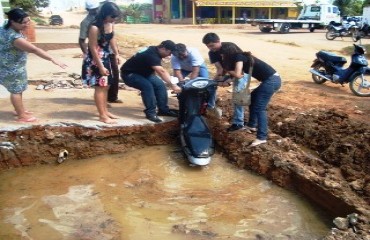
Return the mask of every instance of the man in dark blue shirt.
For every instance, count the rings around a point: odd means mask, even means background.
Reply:
[[[170,56],[172,52],[176,50],[176,44],[170,40],[166,40],[157,46],[151,46],[137,53],[124,63],[121,68],[121,76],[125,83],[129,86],[140,90],[143,102],[145,106],[144,112],[148,120],[158,123],[163,121],[157,116],[168,116],[177,117],[177,113],[174,111],[169,109],[168,104],[168,99],[167,90],[164,81],[176,94],[182,91],[176,84],[172,84],[170,75],[161,65],[162,58]],[[155,111],[158,106],[158,112]]]

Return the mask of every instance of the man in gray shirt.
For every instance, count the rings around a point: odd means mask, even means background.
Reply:
[[[81,50],[84,55],[84,58],[87,53],[88,44],[87,43],[89,27],[94,20],[99,8],[99,1],[95,0],[87,0],[85,4],[86,10],[88,11],[88,15],[84,18],[80,24],[79,43]]]

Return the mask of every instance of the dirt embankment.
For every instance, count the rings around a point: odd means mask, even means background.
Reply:
[[[252,148],[247,147],[255,136],[242,131],[233,133],[226,132],[225,127],[232,114],[230,107],[230,100],[224,95],[225,99],[221,105],[223,109],[225,118],[221,121],[210,121],[214,136],[219,146],[219,150],[224,152],[232,162],[240,167],[257,173],[264,176],[280,186],[298,191],[312,201],[317,203],[333,217],[344,217],[353,213],[359,214],[358,221],[355,226],[356,232],[349,226],[328,233],[325,239],[368,239],[369,235],[370,197],[369,159],[370,153],[370,127],[360,122],[350,120],[345,114],[333,110],[319,111],[296,112],[274,104],[269,108],[271,127],[270,139],[267,144]],[[5,169],[36,164],[55,164],[59,149],[67,149],[70,154],[70,159],[78,159],[91,157],[102,154],[110,154],[128,151],[134,148],[140,148],[148,145],[169,144],[178,141],[178,125],[176,121],[150,126],[143,126],[100,129],[88,129],[74,125],[56,127],[48,126],[41,126],[12,132],[2,133],[0,137],[0,142],[11,144],[5,148],[0,148],[0,168]]]

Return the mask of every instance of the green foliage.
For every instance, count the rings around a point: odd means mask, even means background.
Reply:
[[[152,14],[152,4],[145,3],[141,4],[135,3],[136,4],[131,4],[127,6],[120,6],[121,9],[123,13],[123,20],[125,20],[129,18],[132,19],[134,19],[135,22],[139,22],[141,17],[144,16],[151,16]]]
[[[339,7],[339,8],[341,12],[341,16],[355,16],[362,15],[362,8],[365,3],[361,0],[335,0],[333,4]]]
[[[349,7],[348,11],[348,15],[355,16],[357,16],[362,15],[363,9],[362,11],[363,7],[363,3],[362,0],[353,0]]]
[[[369,6],[370,4],[370,0],[364,0],[363,2],[363,6]]]
[[[11,0],[9,1],[12,8],[19,7],[17,8],[22,8],[23,10],[27,12],[28,11],[33,10],[35,5],[35,1],[33,0]]]
[[[27,12],[30,11],[34,12],[36,8],[41,7],[45,7],[49,6],[49,0],[11,0],[9,1],[12,8],[18,7],[23,9]]]
[[[351,46],[349,46],[342,49],[341,52],[342,53],[345,55],[350,56],[352,53],[353,55],[353,47],[354,49],[353,45]],[[365,55],[369,60],[370,54],[370,44],[361,44],[361,46],[365,47],[366,51]],[[358,42],[357,44],[359,44]]]

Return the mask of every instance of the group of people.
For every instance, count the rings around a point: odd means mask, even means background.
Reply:
[[[178,112],[168,107],[167,86],[175,93],[181,93],[181,88],[176,84],[171,82],[171,75],[162,65],[162,59],[171,56],[171,63],[173,70],[173,75],[181,81],[198,77],[209,78],[209,73],[204,60],[198,50],[181,43],[176,44],[170,40],[162,41],[158,46],[150,46],[139,51],[130,58],[118,70],[120,63],[119,52],[114,33],[114,22],[121,14],[119,7],[115,3],[107,1],[100,6],[98,1],[88,0],[85,5],[89,13],[81,23],[79,42],[83,54],[82,75],[83,81],[90,86],[95,86],[94,99],[99,115],[99,120],[108,124],[116,123],[117,116],[109,112],[107,103],[121,102],[118,98],[119,71],[126,85],[140,90],[146,118],[157,123],[163,120],[158,116],[168,116],[177,117]],[[248,121],[244,121],[244,106],[234,105],[234,112],[231,126],[226,131],[232,131],[243,130],[257,133],[257,137],[250,146],[256,146],[266,142],[268,133],[267,106],[272,96],[281,87],[281,78],[274,68],[251,54],[242,50],[234,43],[221,41],[218,35],[214,33],[206,33],[202,40],[209,50],[209,61],[216,66],[215,80],[225,79],[225,75],[232,77],[218,85],[223,86],[229,86],[232,79],[243,79],[249,71],[249,67],[254,67],[251,76],[262,83],[252,92]],[[44,51],[30,43],[23,37],[22,32],[29,24],[31,18],[22,10],[17,8],[8,11],[8,21],[0,30],[0,54],[6,57],[0,63],[0,82],[11,94],[10,98],[19,122],[29,122],[36,121],[31,112],[25,110],[22,101],[22,93],[27,89],[26,60],[26,52],[33,53],[63,68],[68,67],[63,63],[59,62]],[[210,97],[207,111],[215,111],[216,91],[210,88]]]

